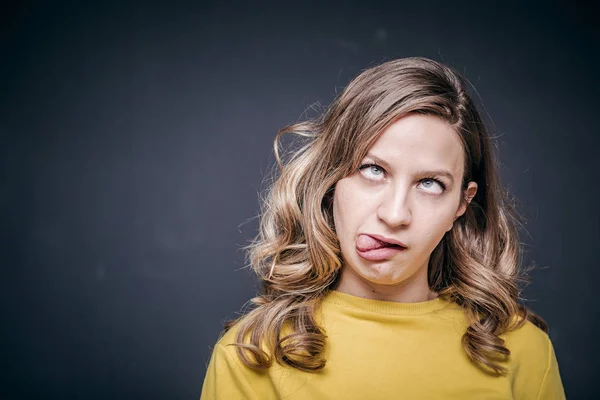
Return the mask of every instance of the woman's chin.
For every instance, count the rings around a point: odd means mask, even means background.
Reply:
[[[400,283],[402,281],[401,274],[397,266],[395,267],[388,264],[390,263],[380,263],[378,264],[374,264],[366,267],[364,271],[363,277],[372,283],[382,285],[392,285]]]

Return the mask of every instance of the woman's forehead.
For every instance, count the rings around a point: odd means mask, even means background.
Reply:
[[[421,115],[409,115],[398,120],[385,129],[368,151],[369,155],[389,164],[395,164],[417,169],[431,168],[440,169],[448,169],[457,173],[463,162],[464,152],[460,138],[454,129],[446,122],[436,117]]]

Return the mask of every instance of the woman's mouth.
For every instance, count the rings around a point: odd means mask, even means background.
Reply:
[[[356,250],[359,256],[370,261],[382,261],[406,250],[407,248],[395,243],[387,242],[378,238],[376,238],[370,235],[361,234],[357,240],[356,245]]]

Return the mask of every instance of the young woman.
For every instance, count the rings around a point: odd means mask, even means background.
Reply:
[[[229,324],[214,348],[200,399],[565,399],[557,361],[545,322],[518,302],[526,275],[520,267],[522,255],[518,235],[519,216],[501,185],[491,140],[467,90],[466,81],[449,67],[423,57],[393,60],[369,69],[353,80],[320,118],[281,129],[274,143],[280,170],[263,203],[259,235],[249,249],[249,262],[264,284],[264,292],[251,300],[255,308]],[[286,133],[297,134],[306,141],[283,161],[278,152],[280,136]]]

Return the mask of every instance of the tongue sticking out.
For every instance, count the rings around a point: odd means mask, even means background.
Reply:
[[[358,250],[364,252],[385,247],[390,247],[395,245],[380,241],[371,237],[367,235],[360,235],[357,241],[357,246]]]

